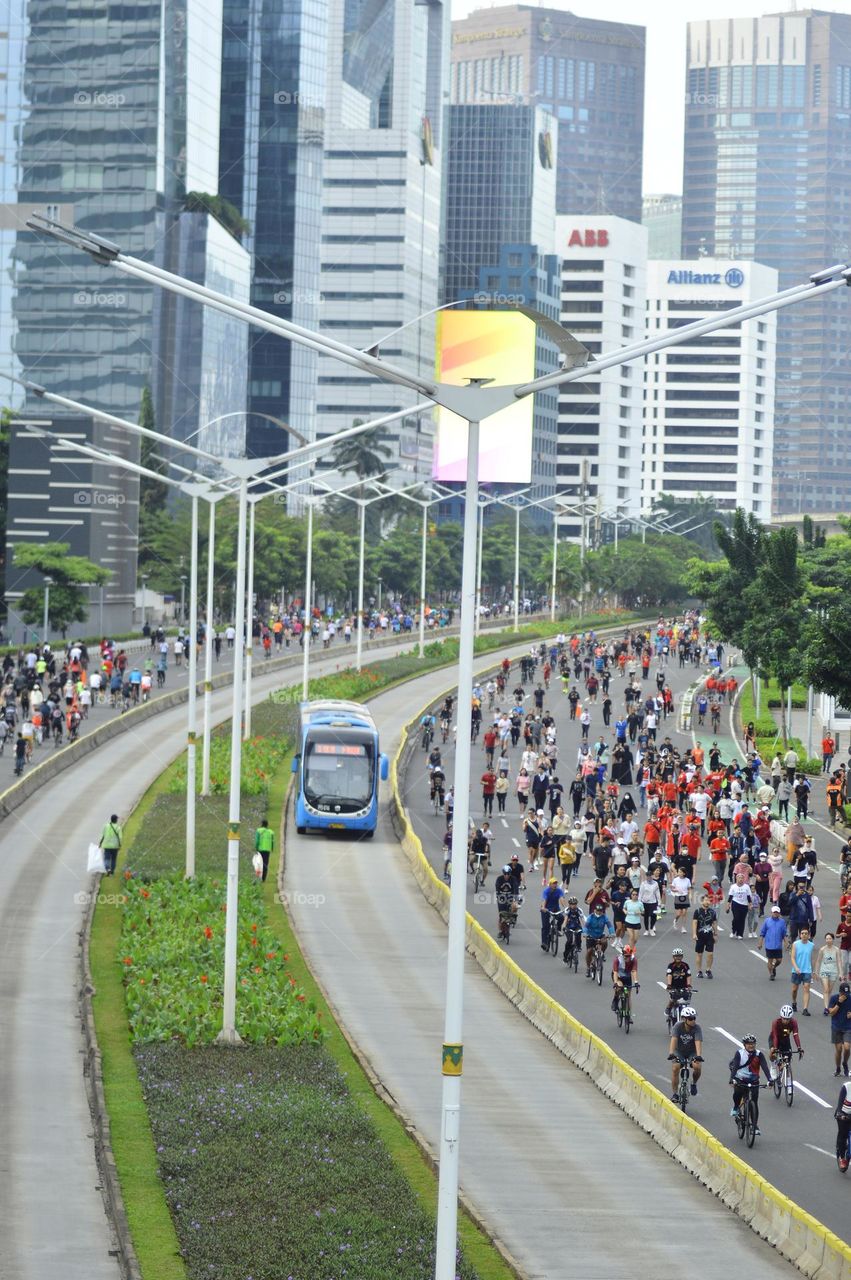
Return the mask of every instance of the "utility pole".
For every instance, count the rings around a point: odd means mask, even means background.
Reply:
[[[581,618],[584,612],[584,568],[585,564],[587,531],[586,518],[586,503],[588,468],[588,459],[583,459],[581,466],[581,502],[580,506],[581,516],[580,565],[579,612]]]

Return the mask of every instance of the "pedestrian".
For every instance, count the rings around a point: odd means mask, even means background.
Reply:
[[[743,875],[739,873],[730,887],[724,912],[732,913],[731,936],[740,939],[744,938],[744,931],[749,909],[753,900],[753,894]]]
[[[835,1059],[834,1076],[844,1075],[849,1077],[849,1055],[851,1055],[851,986],[848,982],[842,981],[828,1008],[828,1013],[831,1019],[831,1039],[834,1047]]]
[[[839,981],[841,961],[839,948],[835,944],[835,935],[829,931],[825,936],[825,941],[818,954],[815,964],[814,972],[821,982],[824,1000],[823,1015],[827,1016],[829,1006],[835,985]]]
[[[274,848],[274,833],[268,823],[268,818],[264,816],[259,827],[255,830],[255,852],[259,853],[263,861],[262,880],[266,881],[269,865],[270,855]]]
[[[501,770],[495,784],[495,792],[497,803],[499,813],[504,813],[509,786],[507,770]]]
[[[802,1016],[811,1016],[808,1008],[812,976],[813,963],[812,958],[814,944],[811,939],[809,929],[803,925],[798,937],[793,943],[790,954],[792,967],[791,984],[792,1005],[793,1011],[797,1012],[798,993],[802,990]]]
[[[98,843],[104,855],[105,875],[113,875],[116,868],[117,857],[122,844],[123,834],[117,814],[112,814],[109,821],[104,827]]]
[[[522,820],[528,801],[531,782],[528,772],[525,768],[521,768],[516,779],[516,792]]]

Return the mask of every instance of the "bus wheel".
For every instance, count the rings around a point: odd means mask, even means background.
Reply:
[[[374,829],[369,830],[365,830],[362,834],[362,839],[372,839],[375,833]]]
[[[298,826],[297,824],[296,830],[299,835],[305,835],[307,830],[306,826]]]

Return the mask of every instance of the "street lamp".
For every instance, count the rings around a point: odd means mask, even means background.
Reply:
[[[141,574],[142,590],[142,620],[142,627],[143,633],[146,623],[146,589],[149,576],[147,573]]]
[[[43,619],[43,644],[48,641],[49,627],[49,602],[50,588],[54,581],[48,576],[44,576],[44,596]]]
[[[185,586],[187,579],[187,575],[183,574],[180,577],[181,584],[180,611],[180,619],[182,625],[185,621]]]
[[[443,500],[444,494],[438,493],[432,498],[422,498],[406,490],[396,490],[399,496],[421,507],[422,511],[420,585],[419,614],[419,658],[424,658],[425,609],[426,605],[426,572],[428,517],[429,508],[436,503]],[[395,492],[386,485],[382,485],[388,495]],[[410,486],[415,489],[420,486]],[[437,492],[432,488],[433,493]]]
[[[383,380],[411,387],[468,422],[467,456],[458,673],[458,731],[456,749],[456,800],[453,836],[444,1035],[442,1062],[443,1086],[440,1137],[437,1235],[435,1253],[435,1280],[454,1280],[456,1266],[461,1080],[463,1065],[463,985],[466,921],[466,867],[471,757],[471,690],[473,675],[474,627],[469,626],[469,611],[475,604],[476,540],[480,423],[535,391],[568,383],[708,333],[845,286],[851,278],[851,266],[843,263],[812,276],[808,283],[627,347],[604,357],[518,385],[492,385],[489,377],[473,377],[466,386],[439,384],[417,377],[328,337],[313,332],[126,255],[112,242],[35,214],[27,219],[26,226],[89,253],[96,262],[200,301],[346,363]],[[236,899],[228,913],[228,932],[232,928],[235,958]],[[244,534],[244,500],[241,492],[242,529]]]

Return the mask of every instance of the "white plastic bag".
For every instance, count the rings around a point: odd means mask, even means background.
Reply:
[[[258,877],[262,876],[263,870],[263,858],[259,851],[253,854],[252,863],[255,873]]]
[[[88,849],[88,853],[87,870],[89,874],[105,873],[106,867],[103,852],[99,845],[90,842]]]

